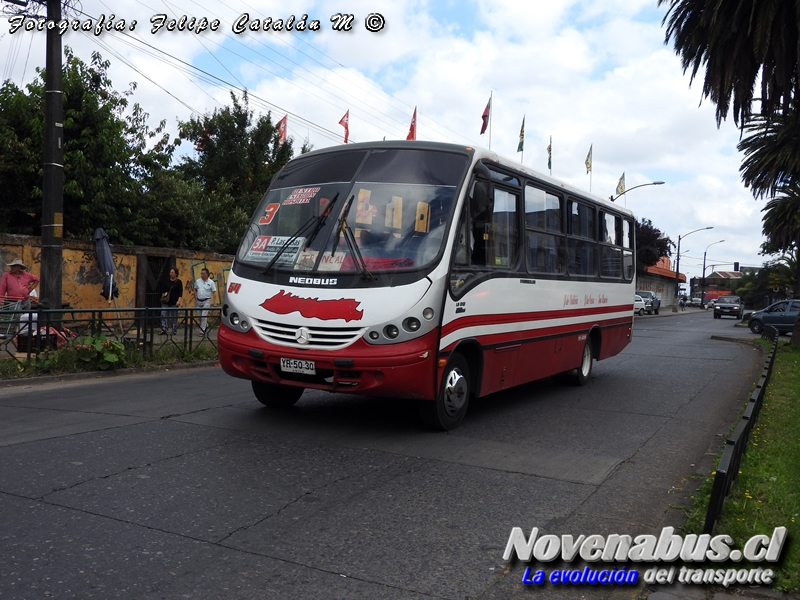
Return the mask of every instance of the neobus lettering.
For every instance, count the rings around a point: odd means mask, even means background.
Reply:
[[[337,278],[319,278],[297,277],[289,277],[289,283],[293,283],[303,285],[337,285]]]

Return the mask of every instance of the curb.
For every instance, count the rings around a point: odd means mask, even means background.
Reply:
[[[197,368],[219,367],[219,360],[189,363],[179,363],[147,366],[139,368],[129,368],[105,371],[92,371],[73,373],[68,373],[60,375],[48,375],[0,380],[0,387],[7,388],[34,384],[41,385],[69,381],[104,378],[109,378],[130,375],[163,372],[174,370],[183,370]]]

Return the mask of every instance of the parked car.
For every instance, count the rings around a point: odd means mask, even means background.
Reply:
[[[648,312],[648,305],[644,299],[640,295],[636,294],[634,297],[634,304],[633,308],[634,314],[639,316],[643,316],[646,311]]]
[[[714,307],[714,318],[720,318],[724,315],[733,316],[739,319],[741,319],[743,315],[744,307],[740,297],[735,295],[727,295],[718,297]]]
[[[791,333],[800,311],[800,300],[784,300],[772,304],[764,309],[752,313],[749,320],[749,327],[753,333],[760,334],[763,330],[764,326],[769,325],[775,327],[779,333]]]
[[[701,298],[692,298],[688,300],[686,306],[691,307],[703,308],[702,307],[702,302]]]
[[[654,314],[658,315],[659,313],[661,302],[654,292],[650,291],[636,291],[635,293],[641,297],[645,302],[649,301],[650,305],[649,309],[645,309],[648,314]]]

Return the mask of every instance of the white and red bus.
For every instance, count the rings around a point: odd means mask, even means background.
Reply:
[[[386,142],[346,145],[312,152],[294,159],[276,175],[254,215],[239,248],[228,279],[219,334],[220,363],[229,375],[251,380],[255,397],[269,407],[293,406],[305,389],[417,399],[424,424],[439,429],[454,429],[463,419],[470,399],[552,375],[586,384],[594,361],[617,355],[631,340],[635,283],[634,220],[630,211],[479,148],[427,142]]]

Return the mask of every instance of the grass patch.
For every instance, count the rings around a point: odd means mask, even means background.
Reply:
[[[777,575],[773,589],[795,592],[800,590],[800,348],[783,343],[778,346],[772,374],[766,393],[763,406],[741,462],[738,477],[724,505],[723,513],[714,531],[715,535],[724,534],[730,535],[739,548],[749,538],[757,534],[771,534],[775,526],[787,526],[788,537],[783,549],[780,562],[767,568],[774,568]],[[713,473],[698,488],[692,508],[688,512],[684,530],[688,533],[701,533],[713,481]],[[743,561],[736,568],[747,568]]]
[[[11,358],[0,360],[0,380],[33,377],[44,375],[60,375],[79,372],[94,372],[101,368],[98,361],[87,359],[81,355],[87,351],[76,346],[44,352],[32,356],[30,361],[19,362]],[[151,355],[143,357],[140,351],[134,348],[120,349],[117,363],[106,366],[104,370],[114,369],[120,367],[141,368],[151,366],[218,360],[219,356],[216,348],[211,343],[202,343],[190,351],[173,344],[169,344],[155,350]]]

